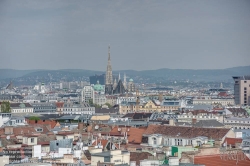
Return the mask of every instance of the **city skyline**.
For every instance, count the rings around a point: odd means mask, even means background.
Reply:
[[[114,71],[121,70],[151,70],[164,68],[177,69],[223,69],[233,67],[250,65],[249,51],[250,39],[249,1],[171,1],[157,2],[145,1],[142,3],[139,1],[112,1],[106,2],[70,1],[10,1],[0,1],[0,20],[3,24],[0,27],[0,38],[1,59],[0,64],[1,68],[16,69],[24,70],[27,69],[46,69],[50,70],[65,69],[84,69],[100,71],[105,71],[108,58],[108,47],[109,43],[111,47],[111,63]]]

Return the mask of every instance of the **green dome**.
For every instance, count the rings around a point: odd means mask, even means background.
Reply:
[[[129,82],[133,82],[133,79],[131,78],[130,77]]]
[[[97,81],[97,85],[96,83],[93,88],[94,88],[95,91],[103,91],[104,90],[103,86],[99,84],[99,81]]]

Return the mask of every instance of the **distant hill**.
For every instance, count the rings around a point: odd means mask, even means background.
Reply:
[[[0,69],[0,81],[1,79],[12,78],[16,78],[24,76],[24,75],[38,71],[42,71],[40,70],[22,70],[6,69]]]
[[[236,67],[224,69],[220,69],[210,70],[206,69],[202,70],[180,69],[167,69],[167,68],[155,70],[145,70],[141,71],[131,70],[122,70],[112,72],[115,74],[121,73],[122,76],[124,72],[129,77],[133,78],[137,82],[145,81],[149,82],[169,80],[181,80],[200,81],[204,81],[208,82],[213,81],[232,81],[232,76],[250,75],[250,66],[244,66],[242,67]],[[4,69],[0,69],[0,80],[7,82],[10,80],[14,80],[15,82],[26,81],[25,83],[29,81],[38,82],[42,82],[40,81],[47,82],[64,80],[66,81],[87,80],[89,76],[97,74],[102,74],[106,71],[98,71],[78,69],[49,70],[20,70]]]

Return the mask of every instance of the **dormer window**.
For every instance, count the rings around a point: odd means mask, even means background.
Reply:
[[[38,132],[42,132],[44,130],[41,128],[37,128],[36,131]]]

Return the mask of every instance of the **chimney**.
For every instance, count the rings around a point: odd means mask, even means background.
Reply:
[[[79,123],[78,124],[78,128],[79,130],[83,130],[84,124],[85,123],[81,122]]]
[[[192,119],[192,123],[193,125],[197,123],[197,119],[193,118],[195,119]]]
[[[170,119],[169,122],[170,127],[171,126],[175,126],[175,123],[173,119]]]

